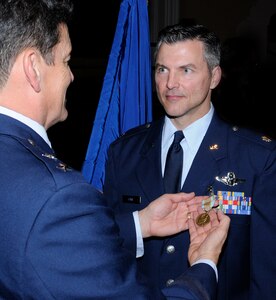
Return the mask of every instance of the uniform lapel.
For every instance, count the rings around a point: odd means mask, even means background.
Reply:
[[[221,121],[215,113],[204,138],[196,155],[185,182],[182,191],[186,192],[190,192],[194,191],[197,195],[207,195],[208,191],[208,187],[213,186],[215,181],[215,177],[219,174],[225,164],[227,157],[227,144],[229,127],[225,122]],[[146,138],[140,156],[140,161],[136,171],[137,180],[148,200],[151,201],[165,193],[164,189],[161,168],[161,138],[164,119],[160,120],[160,121],[152,123]]]
[[[150,202],[164,193],[163,181],[162,177],[161,166],[161,141],[162,131],[164,120],[163,119],[156,122],[152,123],[146,138],[140,154],[140,161],[138,166],[136,172],[137,179],[144,193]]]

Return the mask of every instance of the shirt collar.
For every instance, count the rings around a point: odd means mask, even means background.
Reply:
[[[183,131],[185,138],[186,141],[190,149],[197,151],[204,137],[209,126],[214,113],[214,108],[211,102],[211,106],[209,112],[201,118],[197,120],[184,129]],[[173,124],[170,119],[166,115],[165,117],[165,121],[163,131],[163,137],[162,135],[164,145],[168,143],[171,140],[174,133],[177,129]]]
[[[12,110],[6,108],[2,106],[0,106],[0,113],[11,117],[23,123],[34,130],[34,131],[42,137],[47,144],[51,147],[51,144],[46,131],[44,127],[40,124],[33,120],[23,115]]]

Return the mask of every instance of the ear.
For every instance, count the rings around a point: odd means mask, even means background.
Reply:
[[[218,85],[221,79],[221,77],[222,73],[221,68],[220,66],[216,66],[212,71],[212,78],[210,88],[213,89]]]
[[[41,91],[40,80],[39,63],[40,57],[36,50],[30,49],[26,50],[23,59],[23,66],[26,78],[32,87],[37,93]]]

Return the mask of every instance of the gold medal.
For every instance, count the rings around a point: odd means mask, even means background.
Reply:
[[[196,219],[196,224],[199,226],[203,226],[209,223],[210,221],[210,217],[208,213],[209,212],[205,212],[199,215],[198,216]]]
[[[199,226],[203,226],[209,223],[210,221],[210,217],[208,213],[211,210],[215,203],[215,197],[212,186],[211,188],[210,186],[209,191],[210,197],[202,201],[202,207],[205,212],[200,214],[196,219],[196,224]]]

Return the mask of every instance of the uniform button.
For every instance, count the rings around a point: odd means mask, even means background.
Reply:
[[[173,284],[174,280],[173,279],[169,279],[168,281],[167,279],[166,286],[171,286],[169,285]]]
[[[175,252],[175,247],[172,245],[168,245],[170,246],[167,246],[166,250],[168,254],[171,254]]]

